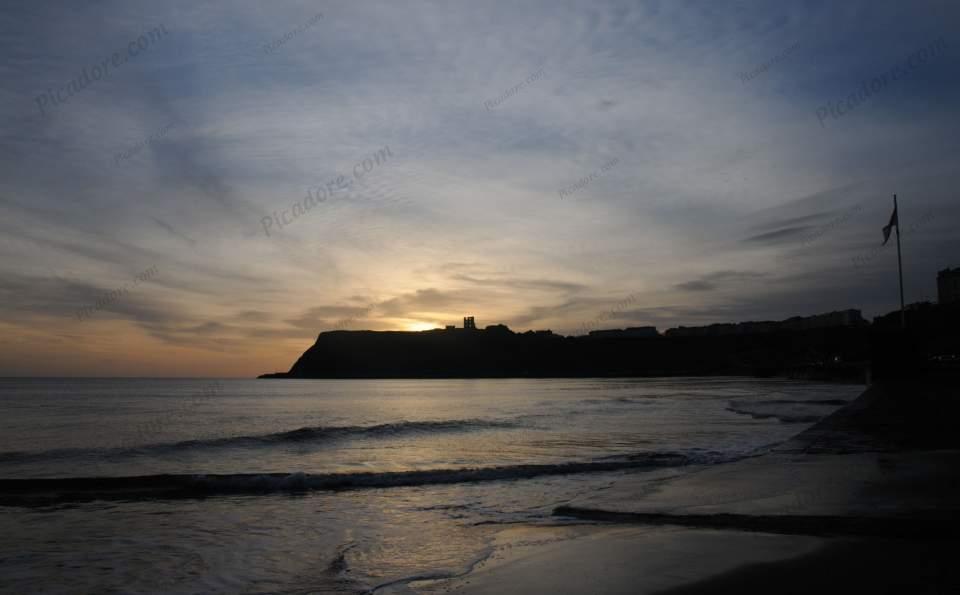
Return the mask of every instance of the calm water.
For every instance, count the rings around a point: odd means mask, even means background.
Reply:
[[[0,506],[0,587],[6,592],[90,593],[215,592],[270,593],[358,592],[393,583],[387,590],[402,591],[409,577],[457,575],[488,554],[492,535],[506,523],[557,523],[552,508],[605,485],[622,473],[644,473],[654,478],[755,454],[790,437],[859,394],[861,387],[744,379],[695,379],[473,380],[52,380],[0,379],[0,478],[61,480],[65,478],[142,476],[135,498],[106,493],[99,499],[30,507]],[[187,498],[164,498],[165,475],[205,476]],[[289,491],[290,486],[309,487],[310,491]]]

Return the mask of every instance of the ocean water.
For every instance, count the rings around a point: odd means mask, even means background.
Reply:
[[[644,474],[652,480],[762,453],[858,396],[861,386],[734,378],[673,378],[661,379],[308,380],[46,379],[0,379],[0,591],[14,593],[314,593],[405,592],[412,580],[460,575],[490,554],[496,532],[516,524],[562,525],[567,521],[552,515],[553,508],[608,485],[621,474]]]

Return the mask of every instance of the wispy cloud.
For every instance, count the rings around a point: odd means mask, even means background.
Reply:
[[[60,373],[111,374],[115,369],[177,375],[250,375],[287,366],[325,326],[352,319],[375,330],[457,322],[464,315],[524,328],[572,329],[603,316],[602,325],[672,325],[789,316],[802,304],[811,311],[861,306],[868,316],[893,308],[881,257],[851,276],[851,259],[872,249],[889,209],[889,194],[898,191],[906,222],[929,210],[938,214],[906,241],[907,294],[930,292],[937,268],[957,265],[956,153],[960,83],[948,68],[958,44],[942,27],[960,17],[960,7],[931,0],[909,5],[856,1],[843,5],[750,1],[724,10],[707,3],[595,2],[468,3],[440,10],[432,3],[349,2],[323,11],[304,5],[132,1],[109,9],[55,0],[41,4],[15,3],[0,9],[0,51],[8,58],[0,91],[0,280],[6,307],[0,312],[0,329],[18,348],[0,352],[0,374],[39,373],[37,362],[54,362]],[[813,126],[816,107],[846,98],[866,78],[885,72],[943,35],[943,52],[857,109],[856,117]],[[169,33],[59,106],[48,96],[161,23]],[[82,323],[69,320],[74,312],[150,265],[163,273]],[[576,191],[590,200],[557,200],[558,188],[568,189],[615,157],[621,161]],[[733,73],[755,68],[781,55],[795,39],[803,43],[746,86]],[[383,146],[396,155],[358,179],[352,170]],[[294,207],[323,187],[327,199],[290,225]],[[326,185],[341,175],[354,181],[343,200],[331,199]],[[856,215],[804,242],[858,203]],[[83,336],[68,351],[52,345],[62,336]],[[628,295],[637,301],[616,309]]]
[[[744,271],[720,271],[704,275],[697,279],[677,284],[676,288],[683,291],[712,291],[726,284],[737,284],[747,281],[765,277],[767,273]]]

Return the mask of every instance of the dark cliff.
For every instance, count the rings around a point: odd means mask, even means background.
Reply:
[[[513,333],[504,327],[484,330],[441,330],[418,332],[333,331],[321,333],[314,344],[296,362],[288,372],[261,376],[269,378],[392,378],[463,377],[590,377],[737,374],[762,375],[797,373],[803,377],[862,376],[862,363],[869,358],[869,328],[835,328],[730,336],[686,337],[564,337],[546,332]]]

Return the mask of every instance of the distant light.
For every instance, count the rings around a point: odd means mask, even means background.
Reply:
[[[435,323],[420,322],[414,322],[406,324],[406,330],[415,332],[420,331],[431,330],[439,327]]]

